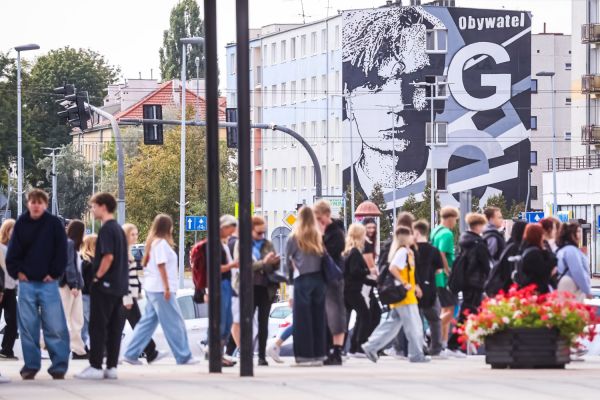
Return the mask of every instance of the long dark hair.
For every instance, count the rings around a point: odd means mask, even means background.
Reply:
[[[579,248],[577,241],[577,235],[580,225],[578,222],[569,222],[571,223],[566,223],[561,226],[558,236],[557,240],[557,244],[559,248],[569,245],[573,245]]]
[[[69,239],[73,240],[76,252],[80,250],[85,232],[85,224],[80,220],[75,219],[70,221],[67,227],[66,232]]]
[[[515,244],[520,245],[523,239],[524,234],[527,223],[524,221],[515,221],[512,228],[510,238],[510,242]]]

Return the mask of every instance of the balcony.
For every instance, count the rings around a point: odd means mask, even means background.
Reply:
[[[594,43],[600,43],[600,24],[592,23],[590,24],[586,24],[582,25],[581,30],[581,41],[583,44]]]
[[[582,75],[582,94],[589,94],[600,95],[600,75]]]
[[[591,125],[587,126],[582,126],[582,145],[600,145],[600,125]]]
[[[556,158],[557,164],[557,171],[572,170],[591,169],[600,168],[600,154],[590,154],[592,155],[569,157]],[[551,158],[547,160],[547,171],[552,171],[552,160]]]

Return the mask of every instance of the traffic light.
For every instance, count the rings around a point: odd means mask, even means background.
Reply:
[[[161,124],[143,123],[144,139],[144,145],[163,145],[163,125]],[[162,105],[143,105],[143,119],[153,119],[158,120],[162,119]]]
[[[58,117],[66,120],[70,127],[77,127],[83,131],[83,130],[87,129],[87,124],[91,116],[90,113],[85,104],[87,100],[87,92],[83,91],[78,93],[73,84],[66,84],[62,87],[58,87],[54,89],[54,93],[63,95],[63,98],[56,101],[66,109],[57,113]]]

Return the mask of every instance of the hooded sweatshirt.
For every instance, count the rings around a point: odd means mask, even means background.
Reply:
[[[470,231],[466,231],[461,234],[459,241],[459,245],[461,254],[467,254],[468,262],[465,273],[465,285],[469,288],[482,291],[490,271],[490,257],[486,242],[480,235]]]

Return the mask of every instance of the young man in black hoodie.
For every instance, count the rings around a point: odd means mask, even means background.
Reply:
[[[462,233],[459,240],[459,246],[460,250],[459,257],[455,262],[455,266],[460,262],[459,258],[465,257],[464,281],[462,283],[462,288],[463,300],[461,306],[458,324],[463,323],[466,319],[465,312],[473,313],[477,313],[482,301],[485,283],[490,272],[490,256],[487,244],[482,235],[488,220],[483,214],[473,213],[468,213],[465,219],[470,230]],[[455,332],[449,340],[448,349],[456,355],[460,353],[460,345],[458,341],[458,336]]]
[[[326,365],[342,365],[342,352],[346,328],[346,311],[344,299],[344,284],[343,279],[337,282],[332,282],[327,285],[326,298],[326,307],[327,321],[330,333],[332,337],[333,347],[324,363]],[[316,218],[322,233],[325,247],[328,253],[339,267],[343,269],[343,264],[342,253],[345,247],[345,236],[343,226],[343,222],[332,219],[330,203],[325,200],[320,200],[314,204],[313,209]]]
[[[47,212],[48,195],[40,189],[34,189],[27,194],[27,211],[18,218],[8,247],[6,261],[8,273],[12,277],[19,280],[18,307],[18,324],[25,366],[19,371],[24,380],[32,380],[41,368],[40,325],[43,331],[46,345],[49,351],[52,364],[47,372],[55,379],[63,379],[67,371],[70,353],[69,334],[59,292],[58,281],[63,276],[67,261],[67,239],[64,227],[60,220]]]

